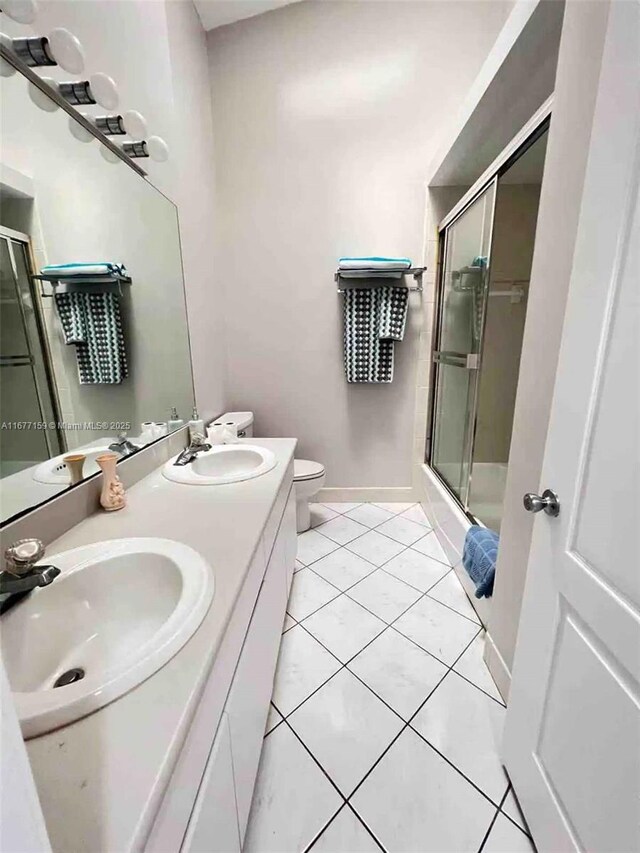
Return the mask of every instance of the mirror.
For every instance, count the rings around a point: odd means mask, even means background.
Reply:
[[[83,143],[71,133],[77,123],[61,109],[44,110],[42,92],[35,99],[32,85],[20,73],[0,79],[1,122],[0,173],[0,343],[1,347],[0,424],[0,513],[3,522],[70,487],[72,472],[62,457],[71,454],[84,455],[82,477],[92,476],[100,470],[95,460],[125,433],[130,444],[120,443],[116,451],[121,458],[166,434],[173,406],[183,422],[190,419],[194,398],[177,215],[175,205],[123,161],[107,162],[98,139]],[[125,267],[89,269],[93,276],[77,276],[78,269],[64,270],[64,281],[36,277],[50,265],[107,263]]]

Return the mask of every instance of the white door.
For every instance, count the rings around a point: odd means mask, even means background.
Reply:
[[[610,9],[556,384],[541,480],[530,487],[557,491],[561,509],[557,518],[539,511],[535,522],[505,730],[504,761],[541,853],[582,850],[591,853],[629,853],[640,850],[640,416],[640,3],[613,0]]]

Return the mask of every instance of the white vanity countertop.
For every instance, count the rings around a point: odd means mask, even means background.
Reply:
[[[167,784],[247,572],[295,450],[296,439],[249,439],[245,442],[262,445],[274,451],[279,462],[273,470],[254,480],[221,486],[188,486],[167,481],[159,468],[127,491],[128,505],[116,513],[97,512],[48,546],[47,555],[101,540],[138,536],[171,538],[195,548],[211,564],[216,579],[213,603],[197,632],[168,664],[132,691],[98,711],[66,727],[28,741],[27,748],[54,851],[105,851],[121,853],[142,848],[150,819]]]

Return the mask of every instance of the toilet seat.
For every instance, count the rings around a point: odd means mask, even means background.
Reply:
[[[301,459],[294,459],[294,482],[298,481],[313,480],[324,476],[325,472],[324,466],[319,463],[313,461]]]

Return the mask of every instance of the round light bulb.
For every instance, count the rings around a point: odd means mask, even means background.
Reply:
[[[59,109],[59,105],[48,95],[32,83],[29,83],[28,88],[29,96],[33,103],[41,109],[47,112],[54,112]],[[52,78],[42,77],[41,80],[49,85],[55,90],[57,86],[56,82]]]
[[[142,140],[146,136],[147,130],[147,123],[145,118],[138,111],[130,110],[123,113],[123,125],[128,135],[135,140]]]
[[[165,141],[160,136],[151,136],[146,141],[149,156],[156,162],[166,162],[169,157],[169,149]]]
[[[35,0],[2,0],[2,12],[15,21],[22,24],[31,24],[35,19],[37,11],[37,5]]]
[[[75,35],[68,30],[60,27],[52,30],[48,37],[49,44],[54,59],[61,68],[70,73],[79,74],[84,70],[84,51],[82,45]]]
[[[85,143],[91,142],[95,139],[94,135],[87,130],[82,124],[73,117],[69,115],[68,123],[71,134],[79,141]]]
[[[100,148],[100,152],[103,158],[108,162],[114,164],[116,164],[121,161],[117,154],[105,145],[101,143]]]
[[[112,78],[101,72],[92,74],[89,78],[89,82],[91,87],[91,91],[97,103],[108,110],[112,110],[116,109],[119,99],[116,85]]]

